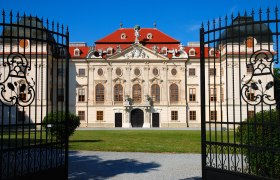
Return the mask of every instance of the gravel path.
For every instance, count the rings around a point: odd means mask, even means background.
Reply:
[[[201,180],[201,154],[178,154],[148,153],[114,152],[106,152],[84,151],[70,151],[69,156],[69,179],[78,179],[101,180],[105,179],[116,180],[181,180],[183,179],[188,180]]]

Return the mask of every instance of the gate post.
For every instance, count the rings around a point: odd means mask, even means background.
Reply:
[[[205,53],[204,44],[204,32],[203,23],[202,26],[200,29],[200,81],[201,85],[200,83],[201,90],[200,88],[201,106],[201,141],[202,167],[202,179],[206,179],[206,177],[204,167],[206,167],[206,148],[205,144],[206,138],[206,133],[205,114],[205,56],[204,51]]]

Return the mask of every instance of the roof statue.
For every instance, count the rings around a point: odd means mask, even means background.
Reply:
[[[140,26],[139,25],[135,25],[134,29],[135,33],[135,43],[139,44],[137,43],[139,43],[139,39],[138,39],[140,36],[139,32],[140,28]]]

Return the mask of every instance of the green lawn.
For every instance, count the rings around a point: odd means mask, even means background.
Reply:
[[[191,131],[167,130],[169,131],[159,130],[154,131],[148,130],[98,130],[96,131],[76,131],[74,135],[70,139],[70,150],[78,150],[101,151],[108,151],[131,152],[142,152],[181,153],[200,153],[201,143],[200,135],[200,131]]]
[[[69,145],[71,150],[105,151],[132,152],[146,152],[169,153],[200,153],[201,149],[201,131],[167,130],[84,130],[82,131],[75,131],[74,135],[70,137]],[[8,132],[5,132],[2,138],[4,148],[18,147],[39,144],[44,144],[46,143],[55,142],[55,139],[50,136],[47,136],[45,132],[36,131],[37,133],[32,132],[28,135],[28,130],[24,132],[18,132],[17,136],[13,131],[9,139]],[[234,143],[233,138],[233,132],[229,130],[229,137],[227,136],[227,132],[217,131],[217,133],[207,133],[207,140],[210,140],[214,142],[227,142],[229,139],[229,142]],[[220,151],[214,148],[212,151]],[[220,139],[222,135],[224,139]]]

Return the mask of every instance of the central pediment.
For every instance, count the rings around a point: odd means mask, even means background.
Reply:
[[[123,51],[108,58],[108,60],[168,60],[168,58],[149,49],[140,44],[133,44],[133,45],[129,47]]]

